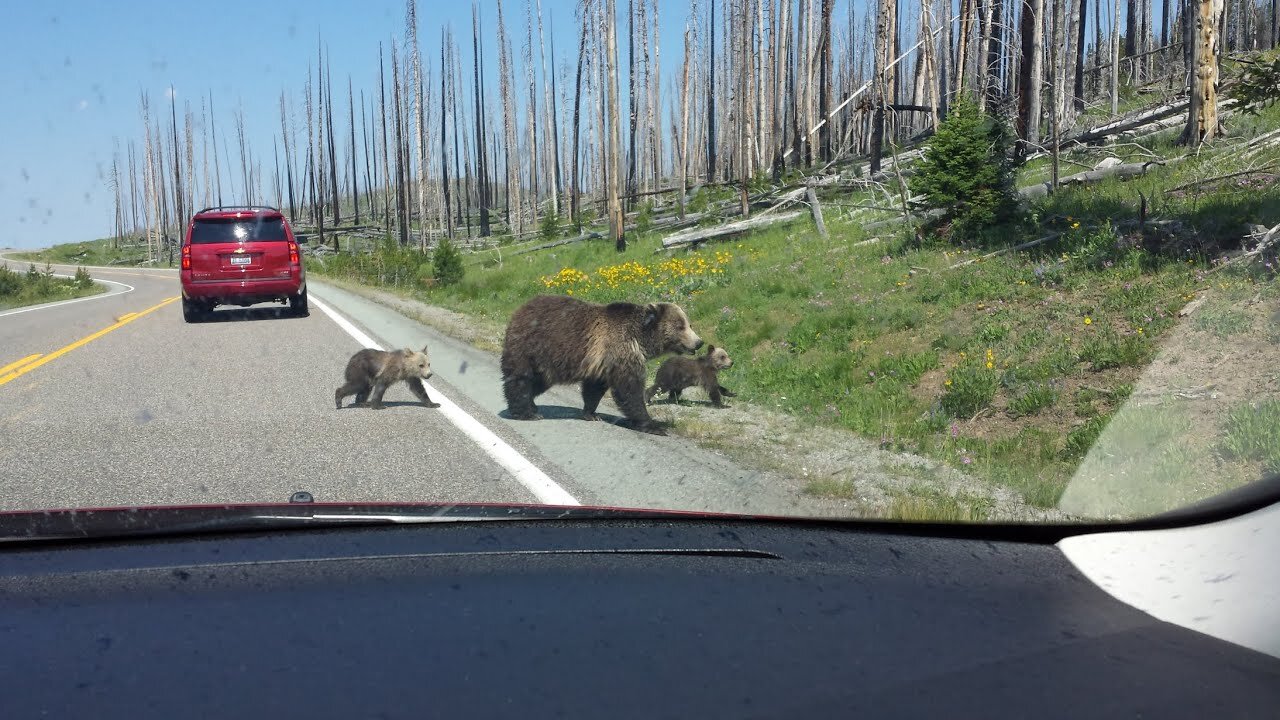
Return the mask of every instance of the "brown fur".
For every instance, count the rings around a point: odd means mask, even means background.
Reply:
[[[652,402],[654,396],[660,392],[667,392],[671,402],[679,402],[681,393],[684,389],[695,386],[703,388],[710,397],[712,404],[717,407],[728,407],[721,397],[732,397],[736,395],[718,383],[718,374],[720,370],[732,367],[733,361],[724,349],[709,344],[706,354],[697,358],[675,357],[664,361],[658,370],[655,379],[655,384],[646,391],[646,402]]]
[[[431,401],[421,381],[433,376],[426,346],[420,352],[407,349],[391,351],[364,349],[354,354],[345,368],[346,383],[335,391],[335,406],[341,410],[343,398],[355,394],[355,405],[363,404],[367,401],[372,409],[383,409],[382,397],[388,387],[398,382],[405,382],[424,407],[435,408],[440,404]]]
[[[605,392],[611,390],[615,402],[636,429],[657,434],[665,434],[650,418],[643,397],[647,361],[666,353],[693,353],[703,344],[680,307],[669,303],[642,305],[623,303],[600,305],[565,296],[537,296],[515,311],[507,328],[501,360],[505,397],[513,419],[540,419],[534,399],[552,386],[582,382],[583,419],[597,421],[596,409]]]

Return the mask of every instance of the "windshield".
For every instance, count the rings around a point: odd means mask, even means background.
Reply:
[[[18,2],[0,33],[9,61],[0,88],[13,102],[0,121],[6,145],[0,204],[0,511],[283,503],[296,494],[340,504],[528,504],[906,521],[1074,523],[1147,518],[1280,473],[1280,60],[1274,3],[1244,4],[1189,35],[1197,4],[933,3],[900,8],[855,0],[744,3],[587,0],[426,5],[400,0],[375,13],[301,2],[221,5],[213,16],[193,6],[76,8]],[[253,249],[241,243],[290,238],[298,243]]]
[[[282,219],[259,219],[249,222],[226,220],[196,220],[193,225],[190,237],[190,243],[197,244],[279,241],[286,241],[287,237]]]

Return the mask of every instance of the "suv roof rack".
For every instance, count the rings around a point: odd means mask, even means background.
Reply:
[[[225,205],[221,206],[207,207],[198,211],[197,215],[213,211],[238,210],[264,210],[273,211],[279,213],[279,209],[271,206],[259,205]]]

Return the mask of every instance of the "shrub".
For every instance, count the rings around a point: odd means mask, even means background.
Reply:
[[[650,201],[641,204],[637,210],[636,219],[636,232],[641,233],[647,232],[652,229],[653,215],[653,203]]]
[[[4,266],[0,265],[0,298],[11,296],[17,296],[23,287],[23,283],[22,276]]]
[[[1063,452],[1064,457],[1068,459],[1079,459],[1085,457],[1107,425],[1110,417],[1099,415],[1089,419],[1082,425],[1073,430],[1068,434]]]
[[[1150,346],[1143,336],[1135,335],[1120,336],[1110,328],[1085,341],[1080,351],[1078,360],[1090,363],[1090,369],[1095,372],[1112,368],[1129,366],[1134,367],[1144,365],[1150,357]]]
[[[541,219],[539,226],[539,234],[543,240],[553,240],[559,233],[559,216],[554,213],[549,213]]]
[[[1058,390],[1048,383],[1040,383],[1032,386],[1009,404],[1009,411],[1012,416],[1019,417],[1038,414],[1042,410],[1055,404],[1059,396]]]
[[[990,405],[998,389],[998,377],[994,371],[974,366],[965,366],[956,370],[948,379],[946,387],[941,399],[942,406],[951,416],[966,418],[971,417]]]
[[[1016,208],[1012,166],[1009,157],[1009,134],[1001,121],[983,114],[971,97],[961,96],[926,146],[924,158],[911,182],[913,192],[923,194],[925,207],[944,211],[943,221],[950,221],[956,234],[961,237],[973,237],[985,229],[1009,219]]]
[[[81,266],[77,268],[74,280],[78,289],[89,289],[93,284],[93,280],[85,267]]]
[[[437,283],[441,285],[448,285],[455,284],[462,280],[465,270],[460,251],[446,238],[442,238],[432,255],[433,269],[433,275]]]

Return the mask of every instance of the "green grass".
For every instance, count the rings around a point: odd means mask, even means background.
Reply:
[[[932,485],[914,484],[905,490],[890,492],[891,502],[887,515],[896,519],[925,522],[983,522],[989,519],[994,504],[991,499],[976,494],[961,492],[950,494]]]
[[[1221,339],[1227,339],[1246,332],[1250,329],[1252,322],[1247,314],[1233,307],[1208,307],[1195,315],[1193,324],[1197,329],[1210,332]]]
[[[1228,417],[1222,448],[1230,457],[1262,463],[1264,472],[1272,474],[1280,473],[1280,400],[1274,400],[1244,405],[1233,410]]]
[[[24,272],[16,272],[0,265],[0,309],[4,309],[42,303],[88,296],[103,292],[105,288],[94,283],[89,274],[83,267],[78,270],[75,278],[54,277],[51,268],[39,269],[33,264]]]
[[[1039,414],[1043,410],[1053,406],[1057,403],[1060,393],[1056,388],[1046,383],[1037,383],[1030,386],[1023,392],[1012,400],[1009,405],[1009,414],[1014,417],[1022,417]]]

